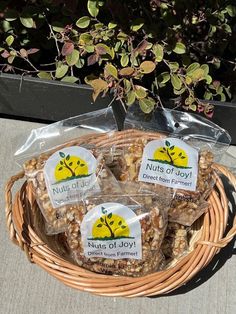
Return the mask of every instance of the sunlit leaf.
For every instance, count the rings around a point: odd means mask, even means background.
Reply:
[[[14,40],[14,36],[10,35],[6,38],[6,42],[8,46],[11,46],[13,44]]]
[[[174,74],[172,74],[171,77],[171,82],[173,86],[176,90],[180,90],[182,86],[182,82],[178,75]]]
[[[186,47],[183,43],[179,42],[177,42],[175,48],[172,50],[177,54],[184,54],[186,51]]]
[[[32,18],[30,17],[20,17],[20,20],[23,26],[25,26],[27,28],[33,28],[34,26],[34,22]]]
[[[139,105],[141,109],[144,113],[148,113],[152,112],[155,106],[155,100],[149,97],[148,98],[140,99],[139,101]]]
[[[89,25],[91,20],[90,17],[86,16],[85,16],[81,17],[81,18],[77,20],[76,25],[78,27],[83,29],[88,27]]]
[[[39,78],[44,79],[51,80],[52,79],[51,74],[45,71],[40,71],[37,75]]]
[[[156,64],[154,62],[150,61],[145,61],[140,64],[140,69],[141,73],[146,74],[148,74],[154,71],[156,67]]]
[[[159,45],[161,44],[158,44],[154,45],[152,49],[154,54],[155,54],[156,60],[157,62],[161,62],[163,59],[164,55],[164,51],[163,46]]]

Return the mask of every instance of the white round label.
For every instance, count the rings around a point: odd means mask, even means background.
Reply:
[[[142,158],[138,180],[143,182],[154,183],[169,187],[186,190],[195,191],[196,189],[198,170],[198,151],[179,139],[175,138],[166,138],[164,139],[151,141],[145,146]]]
[[[74,146],[59,150],[50,156],[45,165],[44,170],[44,175],[48,192],[52,205],[56,208],[67,204],[71,204],[75,202],[80,201],[85,192],[92,189],[98,189],[96,182],[96,175],[97,161],[91,152],[82,147]]]
[[[114,259],[123,259],[127,258],[132,259],[142,259],[142,252],[141,231],[140,218],[128,207],[118,203],[103,203],[103,204],[96,206],[85,215],[81,224],[81,234],[84,251],[85,256],[89,258],[94,257],[98,257]]]

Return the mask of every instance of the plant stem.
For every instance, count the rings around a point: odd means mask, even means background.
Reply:
[[[174,164],[173,160],[169,152],[168,147],[166,151],[167,151],[167,154],[170,160],[171,164],[171,165],[175,165]]]
[[[76,176],[75,175],[75,172],[68,166],[65,160],[64,159],[64,164],[67,169],[71,172],[72,177]]]
[[[115,236],[113,232],[106,219],[106,215],[105,217],[105,224],[106,226],[109,230],[111,238],[115,238]]]

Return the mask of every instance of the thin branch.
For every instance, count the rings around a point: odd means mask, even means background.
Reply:
[[[38,71],[34,70],[35,71],[31,70],[27,70],[11,65],[9,66],[13,67],[11,68],[25,73],[32,74],[30,73],[34,74],[32,73],[37,73],[40,71],[36,70]],[[10,64],[4,63],[6,64],[0,64],[0,67],[5,67],[9,65]]]
[[[59,48],[57,39],[55,34],[51,25],[48,21],[46,15],[44,15],[46,23],[47,23],[50,30],[50,33],[53,38],[55,42],[56,47],[58,55],[58,57],[61,55],[60,50]]]

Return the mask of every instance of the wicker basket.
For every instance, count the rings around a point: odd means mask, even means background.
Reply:
[[[15,182],[24,177],[24,171],[10,178],[6,186],[5,197],[6,195],[6,218],[11,240],[25,251],[30,261],[38,265],[65,284],[76,289],[93,293],[98,295],[131,297],[142,296],[151,296],[168,293],[183,285],[192,278],[203,268],[208,264],[221,248],[225,246],[233,239],[236,234],[236,218],[234,219],[233,228],[229,231],[227,235],[224,235],[228,219],[228,202],[221,179],[217,176],[216,185],[209,198],[210,206],[208,212],[193,225],[191,232],[190,246],[189,253],[178,260],[170,268],[143,277],[137,278],[104,275],[91,272],[76,265],[65,255],[63,248],[58,244],[60,241],[60,236],[46,236],[44,230],[44,225],[42,216],[39,210],[33,195],[31,187],[25,182],[17,193],[13,203],[12,198],[12,188]],[[101,147],[105,147],[109,145],[114,144],[121,146],[127,145],[140,137],[144,138],[153,139],[160,137],[157,133],[148,132],[144,133],[140,131],[131,130],[124,132],[119,132],[111,138],[106,134],[92,135],[86,135],[70,143],[69,145],[87,143],[91,143]],[[236,178],[225,167],[215,164],[214,167],[222,175],[227,177],[236,190]]]

